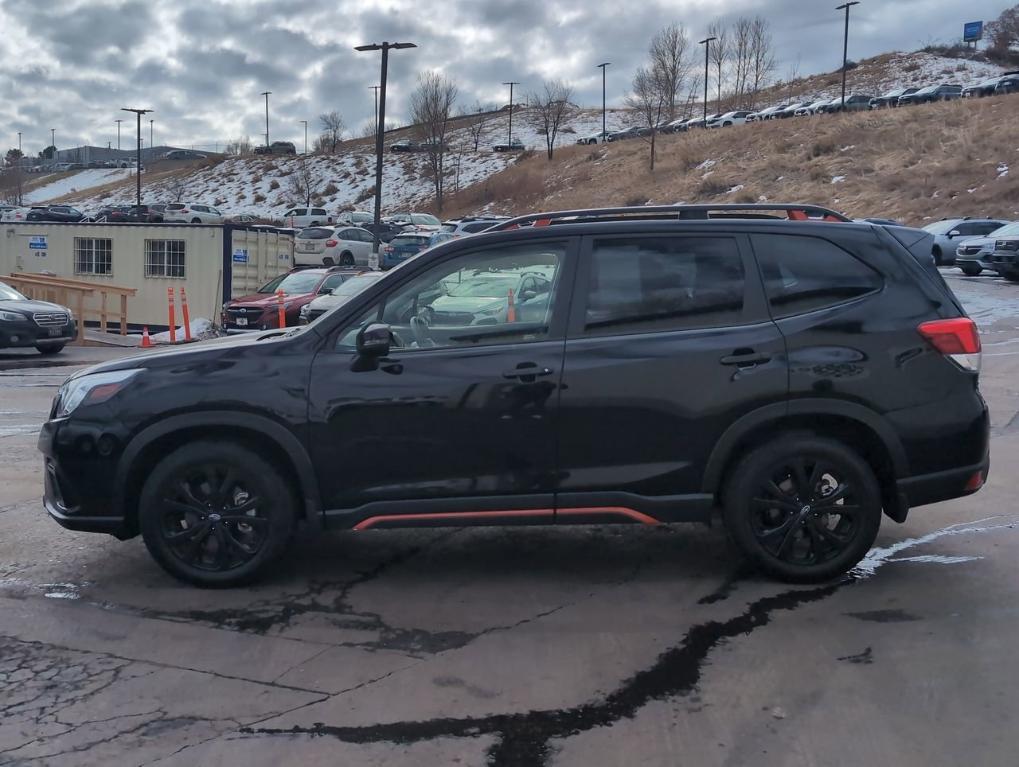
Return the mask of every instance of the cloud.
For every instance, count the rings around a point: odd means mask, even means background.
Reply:
[[[420,47],[390,56],[388,115],[405,121],[417,74],[434,68],[457,80],[463,104],[504,104],[509,97],[502,81],[517,80],[521,94],[539,89],[544,78],[559,77],[573,83],[580,103],[601,102],[600,61],[609,60],[609,103],[621,104],[632,75],[645,58],[648,41],[657,29],[673,21],[683,23],[695,41],[711,19],[759,13],[772,22],[780,75],[835,70],[841,62],[842,16],[829,6],[795,0],[652,0],[623,4],[616,0],[434,0],[426,5],[415,0],[99,0],[1,0],[0,19],[0,118],[14,142],[22,130],[27,151],[36,152],[48,143],[50,127],[56,127],[60,146],[114,141],[121,106],[152,107],[158,142],[212,148],[240,135],[260,136],[265,129],[263,90],[270,90],[270,130],[273,139],[303,140],[303,119],[314,133],[319,113],[338,109],[352,128],[370,119],[375,105],[370,87],[379,81],[379,54],[354,52],[353,47],[364,42],[413,41]],[[857,59],[891,50],[913,50],[929,40],[957,40],[964,22],[997,17],[1003,0],[970,0],[962,11],[957,0],[901,0],[882,4],[866,1],[853,9],[849,57]]]

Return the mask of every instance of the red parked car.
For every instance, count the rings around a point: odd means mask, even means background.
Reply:
[[[221,326],[228,332],[242,332],[256,330],[265,330],[278,327],[278,302],[276,291],[282,289],[285,297],[284,304],[286,326],[299,326],[299,313],[302,307],[317,296],[329,293],[343,282],[359,273],[358,271],[333,267],[295,270],[275,278],[258,289],[256,293],[231,300],[222,307]]]

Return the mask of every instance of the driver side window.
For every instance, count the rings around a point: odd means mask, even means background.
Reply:
[[[566,250],[566,244],[545,242],[510,246],[466,254],[437,264],[416,278],[392,291],[342,332],[338,341],[338,350],[354,349],[357,332],[369,322],[378,321],[389,325],[393,331],[393,349],[444,348],[538,341],[547,338],[550,320]]]

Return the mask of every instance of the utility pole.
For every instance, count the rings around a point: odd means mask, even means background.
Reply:
[[[374,97],[375,109],[374,116],[376,123],[376,128],[378,125],[379,95],[379,85],[371,86],[370,87],[374,92]]]
[[[708,90],[709,68],[709,58],[710,42],[717,40],[717,37],[710,37],[697,43],[705,46],[705,59],[704,82],[704,94],[703,113],[704,124],[702,127],[707,128],[708,104]]]
[[[122,150],[121,149],[121,123],[124,121],[121,119],[116,119],[115,121],[117,125],[118,135],[118,151]]]
[[[837,6],[836,10],[845,10],[844,52],[843,56],[842,77],[842,82],[841,111],[845,111],[846,86],[848,55],[848,40],[850,11],[850,7],[860,4],[859,0],[852,0],[851,2],[847,2],[842,5]]]
[[[141,206],[141,167],[142,169],[141,154],[142,141],[141,134],[141,115],[154,111],[150,109],[122,108],[122,111],[132,112],[136,114],[137,122],[137,148],[135,173],[136,177],[136,205]]]
[[[302,120],[298,122],[301,122],[304,126],[304,154],[307,155],[308,151],[308,120]]]
[[[22,132],[18,132],[18,142],[19,156],[22,152]]]
[[[602,70],[603,88],[602,121],[602,126],[601,141],[598,143],[604,143],[607,137],[606,134],[606,70],[607,66],[611,65],[611,62],[606,62],[596,65]]]
[[[57,154],[55,142],[55,128],[51,128],[51,145],[54,150],[52,159],[55,161],[57,158]]]
[[[510,89],[509,116],[508,145],[512,145],[512,124],[514,107],[513,92],[514,86],[520,84],[519,82],[511,81],[502,83],[504,85],[508,85]]]
[[[267,91],[261,93],[265,98],[265,119],[266,129],[265,133],[266,139],[266,147],[270,147],[269,136],[269,96],[272,92]]]
[[[381,51],[381,73],[379,89],[379,105],[377,114],[376,137],[376,176],[374,210],[373,253],[375,261],[369,264],[377,270],[380,247],[381,208],[384,147],[384,128],[386,89],[388,69],[388,55],[390,49],[406,49],[418,47],[413,43],[394,43],[385,42],[362,45],[354,48],[358,52]]]
[[[154,143],[153,139],[154,131],[154,119],[150,119],[150,163],[154,158]]]

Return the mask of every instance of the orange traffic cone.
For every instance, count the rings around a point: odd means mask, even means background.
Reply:
[[[513,289],[508,289],[507,306],[507,322],[512,323],[516,323],[516,309],[514,299],[514,293]]]
[[[150,338],[148,326],[144,326],[142,340],[141,344],[141,348],[152,348],[154,345]]]

